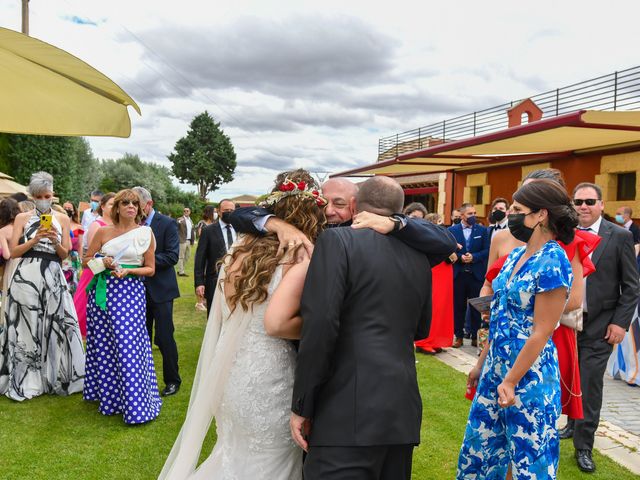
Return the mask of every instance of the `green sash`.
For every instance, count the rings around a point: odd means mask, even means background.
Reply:
[[[88,296],[95,286],[95,297],[96,305],[103,310],[106,310],[107,286],[107,279],[113,270],[109,269],[106,269],[94,276],[89,284],[86,288],[86,292]],[[125,269],[138,268],[138,265],[120,265],[121,268]],[[128,275],[123,278],[135,278],[135,275]]]

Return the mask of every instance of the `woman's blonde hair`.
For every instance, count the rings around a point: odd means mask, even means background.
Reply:
[[[140,196],[132,189],[124,189],[115,194],[114,199],[114,203],[110,215],[111,219],[115,225],[119,224],[120,217],[119,210],[120,203],[124,200],[128,200],[134,203],[137,207],[137,211],[135,219],[135,223],[139,224],[141,222],[143,215]],[[103,199],[107,196],[107,193]],[[100,205],[107,204],[105,203]]]
[[[279,242],[276,234],[268,234],[264,236],[247,235],[243,242],[235,246],[233,252],[226,255],[221,261],[226,265],[232,265],[239,256],[247,254],[239,268],[231,272],[227,272],[227,276],[234,286],[235,292],[228,300],[229,306],[233,311],[239,304],[245,312],[254,304],[264,303],[268,296],[268,287],[277,266],[282,260],[284,253],[277,254],[279,247]],[[308,195],[290,195],[282,198],[270,207],[270,211],[277,217],[297,228],[314,243],[326,221],[324,214],[324,206],[319,206],[316,199]],[[277,176],[273,192],[279,192],[281,186],[289,180],[295,183],[304,182],[309,187],[318,189],[317,183],[309,173],[301,168],[294,171],[282,172]],[[298,245],[293,252],[295,259],[295,254],[302,245]]]

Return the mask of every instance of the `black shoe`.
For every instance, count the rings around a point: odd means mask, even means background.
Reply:
[[[176,394],[179,390],[181,385],[173,383],[169,383],[161,393],[164,396],[170,396]]]
[[[568,423],[565,427],[559,430],[559,438],[562,439],[568,439],[573,437],[574,432],[574,428],[569,424]]]
[[[178,273],[178,276],[185,277],[186,277],[189,275],[185,273]]]
[[[471,341],[471,345],[472,347],[476,347],[478,346],[477,339],[478,338],[472,338]]]
[[[427,350],[421,347],[416,347],[415,349],[416,353],[419,353],[427,355],[435,355],[436,352],[432,350]]]
[[[466,339],[471,339],[471,333],[465,331],[464,335],[462,336]]]
[[[596,471],[596,466],[592,458],[592,454],[591,450],[584,449],[580,449],[575,451],[575,455],[578,467],[582,472],[588,473],[592,473]]]

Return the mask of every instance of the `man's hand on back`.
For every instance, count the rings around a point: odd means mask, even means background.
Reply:
[[[357,229],[366,228],[370,228],[379,233],[383,234],[387,234],[393,231],[395,223],[389,216],[383,216],[368,212],[361,212],[353,216],[352,228]]]
[[[298,254],[301,259],[310,259],[313,251],[313,245],[303,232],[279,218],[275,217],[270,217],[265,224],[267,231],[276,233],[277,236],[280,243],[277,255],[279,255],[283,252],[297,247],[302,244],[302,248],[298,249]]]

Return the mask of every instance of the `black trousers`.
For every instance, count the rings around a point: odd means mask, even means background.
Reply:
[[[177,346],[173,335],[174,331],[173,317],[173,300],[161,303],[154,303],[147,294],[147,309],[146,324],[150,339],[159,347],[163,360],[163,379],[166,384],[172,383],[180,385],[181,381],[178,369],[178,355]],[[153,335],[153,328],[155,322],[155,338]]]
[[[411,476],[413,445],[393,445],[391,446],[352,447],[323,447],[315,446],[310,448],[305,460],[303,468],[305,480],[410,480]]]
[[[578,334],[578,351],[584,418],[573,422],[574,430],[573,441],[575,449],[583,449],[592,450],[594,442],[594,438],[599,422],[603,391],[603,379],[608,360],[614,347],[602,339],[581,340]]]
[[[483,280],[477,280],[472,272],[460,271],[454,280],[454,333],[456,338],[464,338],[465,317],[468,307],[470,310],[470,327],[471,338],[476,338],[481,319],[479,312],[472,307],[467,306],[467,300],[478,296],[484,282]]]

